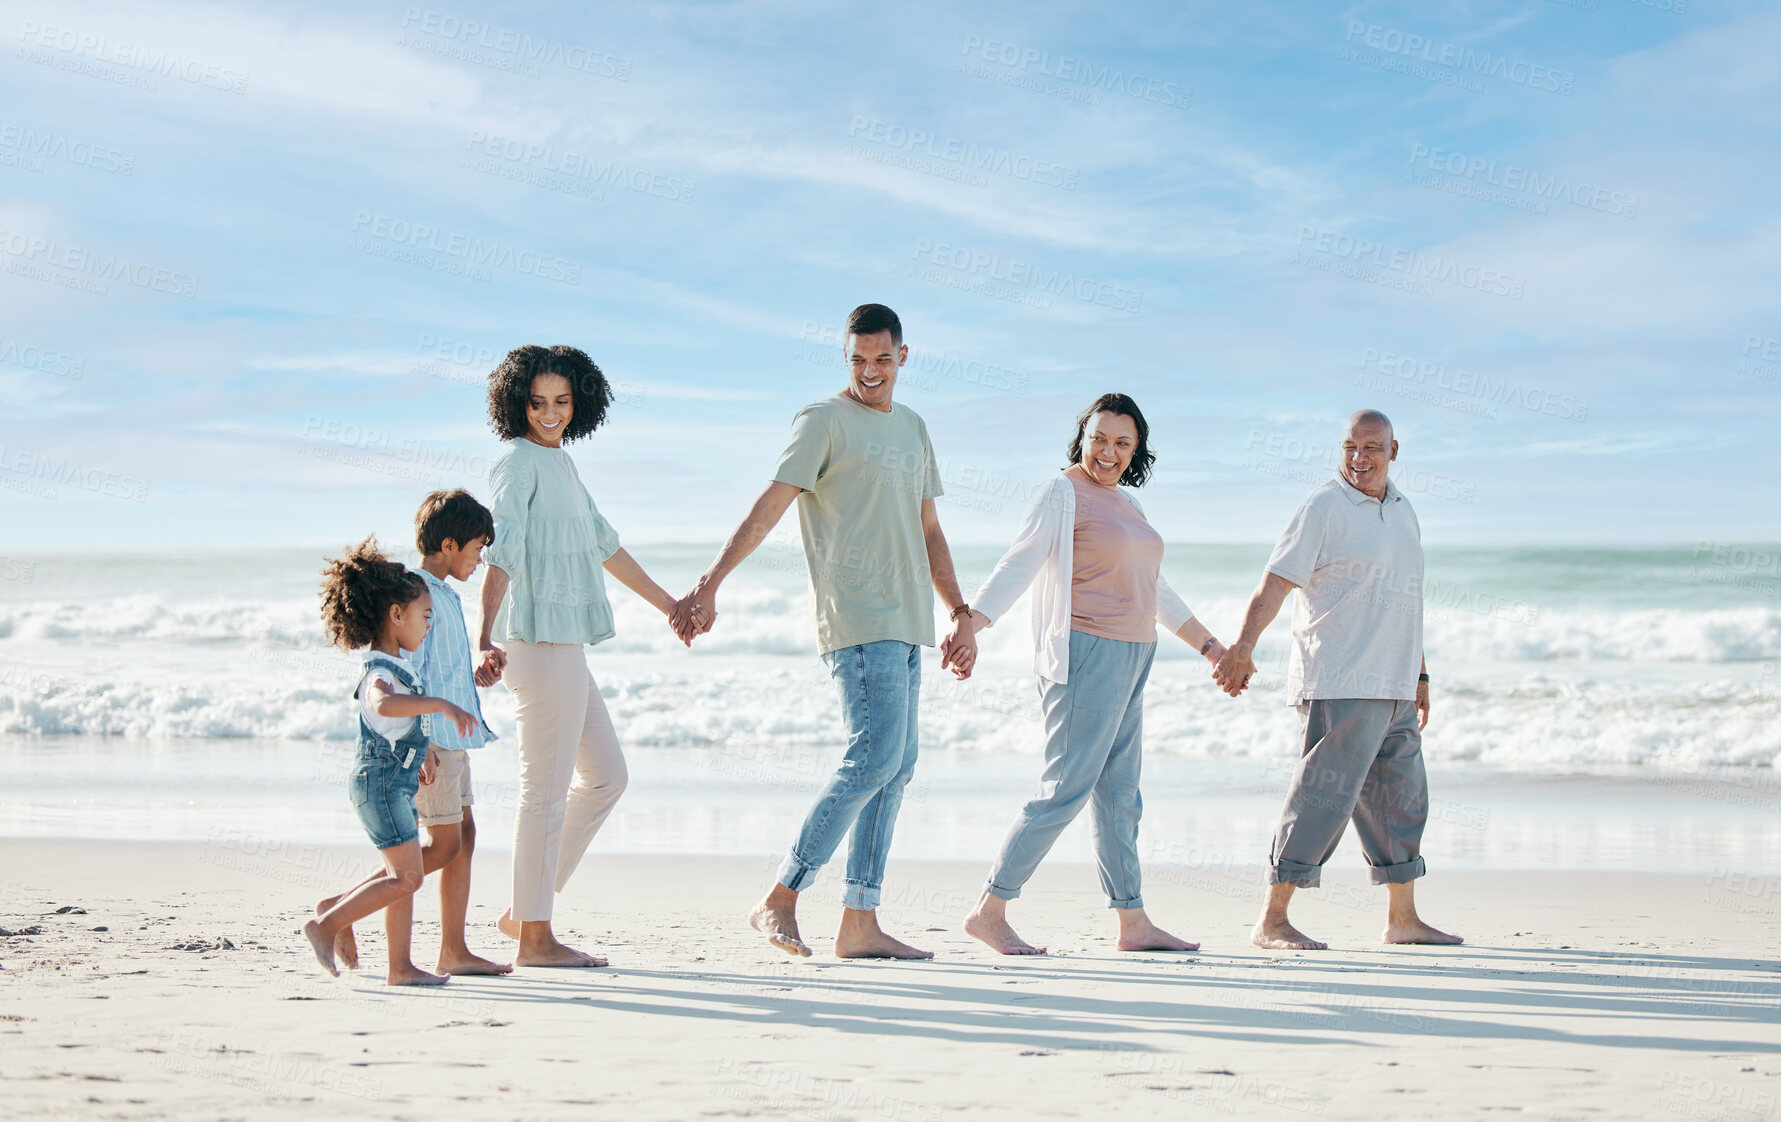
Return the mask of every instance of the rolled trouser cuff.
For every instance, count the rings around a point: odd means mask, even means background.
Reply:
[[[996,884],[992,881],[986,882],[985,892],[1005,901],[1017,899],[1021,896],[1021,887],[1005,888]]]
[[[1290,884],[1302,888],[1315,888],[1320,886],[1321,878],[1321,866],[1303,864],[1287,860],[1276,860],[1270,868],[1268,880],[1269,885],[1282,884]]]
[[[865,911],[876,910],[880,903],[881,887],[851,880],[845,881],[841,901],[844,908],[852,910]]]
[[[1142,895],[1137,895],[1128,899],[1118,900],[1110,900],[1108,908],[1120,910],[1142,909],[1144,905]]]
[[[798,858],[795,852],[789,852],[781,863],[778,873],[778,882],[792,891],[804,891],[815,879],[820,867],[811,865]]]
[[[1419,856],[1411,861],[1387,866],[1369,866],[1369,875],[1371,884],[1404,884],[1426,875],[1426,867],[1424,859]]]

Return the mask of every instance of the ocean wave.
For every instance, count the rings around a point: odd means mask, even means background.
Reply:
[[[1430,760],[1472,761],[1493,766],[1647,766],[1675,771],[1781,765],[1781,681],[1583,682],[1531,674],[1497,682],[1444,675],[1424,749]],[[100,734],[136,739],[221,738],[340,741],[357,736],[350,695],[357,664],[347,655],[296,662],[290,653],[262,648],[258,664],[237,658],[208,672],[145,674],[129,681],[0,671],[0,732],[25,735]],[[614,653],[589,660],[622,741],[630,749],[707,747],[752,753],[840,749],[840,713],[833,686],[817,659],[667,660]],[[1145,743],[1149,752],[1202,758],[1292,759],[1296,754],[1297,718],[1285,703],[1280,678],[1272,673],[1235,702],[1218,693],[1200,666],[1164,663],[1155,670],[1146,696]],[[928,657],[922,693],[921,750],[1039,752],[1042,735],[1032,675],[999,668],[956,683]],[[482,692],[484,715],[513,750],[513,696],[500,686]]]
[[[1438,596],[1424,611],[1428,657],[1449,662],[1699,664],[1781,661],[1781,609],[1754,607],[1728,609],[1544,610],[1523,601],[1444,602]],[[170,601],[148,594],[97,600],[0,603],[0,660],[6,657],[7,642],[159,644],[245,644],[296,651],[326,649],[314,602],[307,599]],[[696,655],[814,655],[817,648],[807,592],[756,587],[723,591],[716,628],[697,642]],[[613,596],[618,635],[602,648],[614,652],[660,655],[683,649],[660,614],[620,589]],[[981,638],[986,645],[1015,652],[1031,646],[1024,602]],[[1201,619],[1229,636],[1242,616],[1244,600],[1214,597],[1194,604]],[[1184,645],[1163,636],[1158,659],[1181,660],[1195,657]],[[1269,631],[1269,642],[1284,650],[1288,613]],[[465,592],[466,613],[475,617],[474,595]]]

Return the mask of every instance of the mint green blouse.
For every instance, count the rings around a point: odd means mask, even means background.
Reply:
[[[485,562],[506,572],[511,580],[492,632],[500,639],[534,643],[596,644],[615,635],[612,610],[607,597],[602,564],[620,548],[619,537],[597,509],[567,452],[522,438],[513,440],[492,470],[494,537],[484,553]]]

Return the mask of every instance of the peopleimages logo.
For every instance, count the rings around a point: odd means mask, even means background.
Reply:
[[[405,8],[402,26],[440,40],[507,55],[517,62],[551,64],[621,81],[629,80],[631,59],[584,46],[569,44],[440,12],[412,7]]]
[[[175,53],[123,42],[113,42],[103,36],[25,21],[18,38],[28,46],[57,51],[64,54],[161,77],[171,77],[193,84],[237,94],[245,93],[249,79],[247,74],[229,68],[184,57]]]
[[[23,273],[54,283],[81,282],[69,286],[103,295],[108,291],[106,282],[119,281],[137,287],[190,299],[195,298],[199,282],[198,277],[115,254],[108,254],[49,238],[33,237],[17,232],[0,230],[0,256],[12,258],[4,263],[8,271]]]
[[[535,142],[470,129],[465,147],[472,155],[491,157],[523,169],[561,176],[568,180],[620,187],[673,202],[688,203],[692,202],[695,186],[692,182],[643,168],[636,168],[624,163]],[[548,182],[540,181],[540,185],[550,186]]]
[[[1509,191],[1518,192],[1630,219],[1637,217],[1640,200],[1638,196],[1557,175],[1549,175],[1511,163],[1500,165],[1494,160],[1466,155],[1443,148],[1414,143],[1408,163],[1458,179],[1475,180]]]
[[[1191,102],[1192,89],[1184,84],[1145,75],[1064,55],[1053,56],[1051,52],[977,35],[967,35],[963,53],[1014,70],[1056,80],[1061,83],[1111,93],[1118,93],[1174,108],[1186,108]]]
[[[997,282],[1015,289],[1070,297],[1083,302],[1135,313],[1141,310],[1143,297],[1142,291],[1111,282],[1076,276],[1064,270],[1052,270],[1036,264],[991,253],[921,238],[916,244],[913,257],[928,264],[949,269],[977,280]]]
[[[31,158],[45,158],[127,176],[132,175],[136,157],[132,154],[80,140],[72,140],[54,132],[41,132],[24,125],[10,122],[0,123],[0,147],[14,151]],[[42,170],[40,166],[31,170]]]
[[[1488,375],[1438,362],[1366,346],[1362,351],[1361,366],[1423,389],[1438,391],[1497,404],[1515,406],[1532,413],[1539,413],[1562,420],[1586,421],[1589,409],[1589,399],[1554,392],[1504,377]]]
[[[352,225],[353,233],[416,251],[433,253],[456,259],[471,268],[486,267],[499,268],[571,285],[578,285],[582,270],[579,262],[512,246],[501,242],[439,229],[433,226],[358,209]]]
[[[1359,21],[1348,21],[1345,39],[1350,44],[1358,40],[1366,46],[1387,53],[1468,73],[1498,78],[1533,89],[1570,95],[1573,91],[1576,76],[1572,73],[1489,53],[1452,43],[1439,43],[1425,36],[1379,25],[1372,25]]]
[[[1320,254],[1390,271],[1415,280],[1438,281],[1489,294],[1520,300],[1524,298],[1526,278],[1432,254],[1395,248],[1367,239],[1305,225],[1300,230],[1297,244],[1302,259],[1307,248]]]
[[[952,163],[975,171],[996,173],[1065,190],[1074,190],[1079,174],[1077,168],[954,137],[946,137],[857,114],[851,118],[849,137],[890,148]]]

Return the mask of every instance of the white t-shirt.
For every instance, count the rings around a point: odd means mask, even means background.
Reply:
[[[1312,699],[1352,698],[1414,700],[1423,654],[1423,596],[1424,562],[1419,523],[1409,502],[1389,481],[1384,502],[1364,494],[1339,476],[1312,493],[1294,515],[1267,564],[1267,571],[1294,583],[1293,644],[1287,686],[1289,704]]]
[[[373,709],[374,699],[370,684],[373,679],[383,681],[392,694],[412,694],[387,666],[366,664],[356,692],[362,716],[368,727],[393,742],[409,734],[412,730],[417,717],[383,717]],[[397,658],[392,660],[414,679],[419,680],[418,672],[407,659]]]

